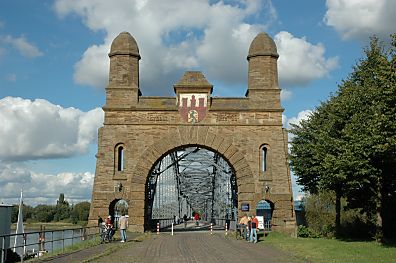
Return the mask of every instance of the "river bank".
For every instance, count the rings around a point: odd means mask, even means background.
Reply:
[[[82,222],[79,224],[74,224],[66,222],[27,222],[29,223],[24,223],[24,229],[33,230],[40,230],[41,226],[45,227],[45,230],[56,230],[69,229],[73,229],[80,228],[86,225],[86,222]],[[16,223],[11,224],[11,229],[14,230],[16,229]]]

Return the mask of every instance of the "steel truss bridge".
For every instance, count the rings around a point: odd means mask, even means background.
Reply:
[[[215,222],[218,220],[237,220],[237,189],[235,173],[228,163],[219,154],[200,147],[188,147],[180,149],[174,151],[164,157],[157,163],[148,179],[147,186],[147,194],[146,219],[150,225],[157,221],[165,219],[183,218],[183,215],[192,216],[194,212],[200,214],[202,220],[210,222]]]

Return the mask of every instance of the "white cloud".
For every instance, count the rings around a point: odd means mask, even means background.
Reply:
[[[24,36],[18,37],[16,38],[9,35],[5,36],[0,36],[0,42],[5,42],[3,43],[9,44],[16,49],[17,49],[20,54],[25,57],[29,58],[33,58],[38,57],[43,55],[43,54],[34,44],[30,43],[26,40]]]
[[[282,89],[280,95],[280,97],[282,101],[286,101],[291,99],[293,94],[290,90],[284,89]]]
[[[54,8],[58,15],[62,17],[73,14],[80,16],[87,27],[94,31],[102,30],[107,34],[102,44],[89,47],[75,66],[75,81],[80,84],[102,87],[107,86],[108,62],[107,54],[112,41],[121,31],[129,31],[135,38],[139,46],[142,59],[140,64],[141,68],[140,73],[144,94],[163,95],[172,91],[171,86],[182,76],[182,72],[186,70],[203,70],[209,80],[216,80],[223,83],[246,84],[247,74],[247,67],[246,56],[251,41],[257,33],[265,29],[266,25],[261,23],[246,23],[247,18],[255,17],[260,13],[266,13],[265,22],[270,23],[276,19],[276,11],[269,0],[219,2],[197,0],[189,1],[178,0],[166,1],[118,1],[117,6],[107,1],[83,1],[59,0],[55,2]]]
[[[278,61],[279,77],[282,84],[287,85],[305,85],[314,80],[327,76],[331,70],[335,69],[338,65],[338,57],[324,58],[325,49],[323,44],[319,43],[315,45],[308,42],[305,37],[301,38],[294,37],[293,35],[288,32],[282,31],[277,34],[274,39],[280,56]]]
[[[74,79],[76,83],[84,85],[87,84],[96,87],[104,87],[108,79],[108,74],[109,62],[106,55],[108,51],[106,46],[101,46],[93,45],[86,50],[83,55],[80,61],[77,62],[74,67]]]
[[[288,120],[287,116],[282,114],[282,123],[285,128],[289,130],[290,128],[291,130],[292,126],[291,124],[295,124],[297,125],[303,120],[307,120],[313,112],[312,110],[306,110],[299,112],[297,116],[289,119]],[[294,134],[293,134],[289,132],[288,135],[288,139],[290,143],[293,140]],[[291,144],[289,143],[288,146],[288,150],[290,154],[290,152]]]
[[[327,11],[324,20],[327,25],[334,27],[337,32],[340,33],[343,39],[363,38],[364,39],[373,34],[381,36],[387,36],[390,34],[395,32],[394,26],[396,23],[395,9],[396,11],[396,1],[392,0],[326,0]]]
[[[103,111],[99,107],[88,112],[83,112],[74,108],[63,108],[59,106],[42,99],[37,99],[33,101],[20,98],[7,97],[0,100],[0,159],[5,160],[21,160],[42,159],[68,157],[86,152],[90,143],[95,142],[97,135],[97,129],[103,124]]]
[[[282,115],[282,124],[285,128],[287,124],[287,116],[283,114]]]
[[[15,204],[19,202],[19,197],[20,189],[23,189],[24,193],[24,203],[29,205],[46,204],[55,204],[58,198],[60,193],[64,193],[66,200],[71,203],[75,203],[83,201],[90,200],[91,197],[94,174],[89,172],[79,173],[66,172],[55,174],[49,174],[37,173],[30,170],[20,163],[7,163],[7,164],[0,162],[0,179],[2,183],[0,185],[0,203]]]
[[[0,162],[0,179],[2,183],[1,185],[4,186],[8,184],[14,184],[12,183],[22,184],[26,184],[31,182],[31,173],[23,167],[17,167],[11,164],[4,164]],[[1,191],[3,193],[7,193],[6,189]],[[9,193],[14,193],[9,188]]]
[[[298,113],[297,117],[293,117],[289,119],[286,120],[286,126],[288,129],[291,128],[291,124],[299,124],[301,120],[307,120],[313,112],[311,111],[313,110],[305,110]]]
[[[258,33],[267,29],[277,18],[277,13],[270,0],[240,1],[205,1],[199,0],[185,1],[181,0],[161,1],[148,0],[144,1],[120,1],[115,5],[107,1],[56,0],[54,9],[60,17],[77,14],[88,28],[94,31],[103,30],[106,34],[102,44],[89,46],[75,66],[74,78],[76,83],[104,88],[107,84],[109,64],[107,55],[112,41],[121,31],[129,31],[137,41],[142,59],[140,63],[140,81],[143,95],[164,95],[172,92],[171,86],[179,80],[185,70],[202,70],[209,81],[231,86],[247,86],[247,63],[246,58],[251,41]],[[338,64],[337,57],[328,58],[324,57],[325,49],[322,44],[311,44],[304,38],[297,38],[286,32],[280,32],[275,37],[280,55],[279,64],[280,79],[282,84],[305,85],[313,80],[327,76]],[[251,18],[260,16],[259,20]],[[236,92],[244,94],[245,90]]]

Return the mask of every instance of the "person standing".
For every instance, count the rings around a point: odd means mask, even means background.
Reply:
[[[126,230],[128,227],[128,220],[124,213],[123,213],[119,220],[119,226],[121,238],[121,242],[126,242],[127,237],[126,234]]]
[[[184,214],[183,219],[184,224],[184,228],[188,227],[187,226],[187,222],[188,218],[186,214]]]
[[[194,217],[196,226],[199,226],[199,220],[200,218],[198,213],[195,213]]]
[[[251,225],[250,242],[258,243],[257,242],[257,234],[258,220],[256,216],[254,215],[252,216]]]
[[[248,220],[249,222],[248,217],[246,213],[241,219],[239,223],[240,225],[240,233],[242,237],[246,240],[247,240]]]
[[[249,215],[248,217],[248,221],[246,229],[247,229],[246,241],[249,241],[250,240],[251,230],[251,225],[252,219]]]

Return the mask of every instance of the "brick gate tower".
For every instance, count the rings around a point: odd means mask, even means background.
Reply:
[[[98,215],[103,217],[114,212],[114,204],[119,200],[125,200],[128,204],[130,230],[143,232],[145,228],[146,187],[148,175],[152,172],[154,164],[167,153],[181,146],[194,145],[212,150],[225,158],[235,172],[238,189],[238,218],[247,213],[255,213],[255,208],[259,201],[264,200],[271,204],[273,229],[294,234],[295,220],[290,175],[287,158],[288,150],[288,139],[286,130],[282,128],[282,115],[283,109],[280,104],[280,90],[278,83],[277,63],[278,55],[274,41],[265,33],[258,34],[251,43],[248,54],[248,85],[245,97],[233,98],[211,97],[213,87],[199,71],[187,71],[174,86],[175,97],[156,97],[142,96],[139,85],[139,65],[140,55],[136,40],[127,32],[122,32],[114,39],[109,53],[110,61],[109,83],[106,89],[106,103],[103,108],[105,114],[104,126],[99,129],[97,160],[89,220],[89,225],[95,225]]]

